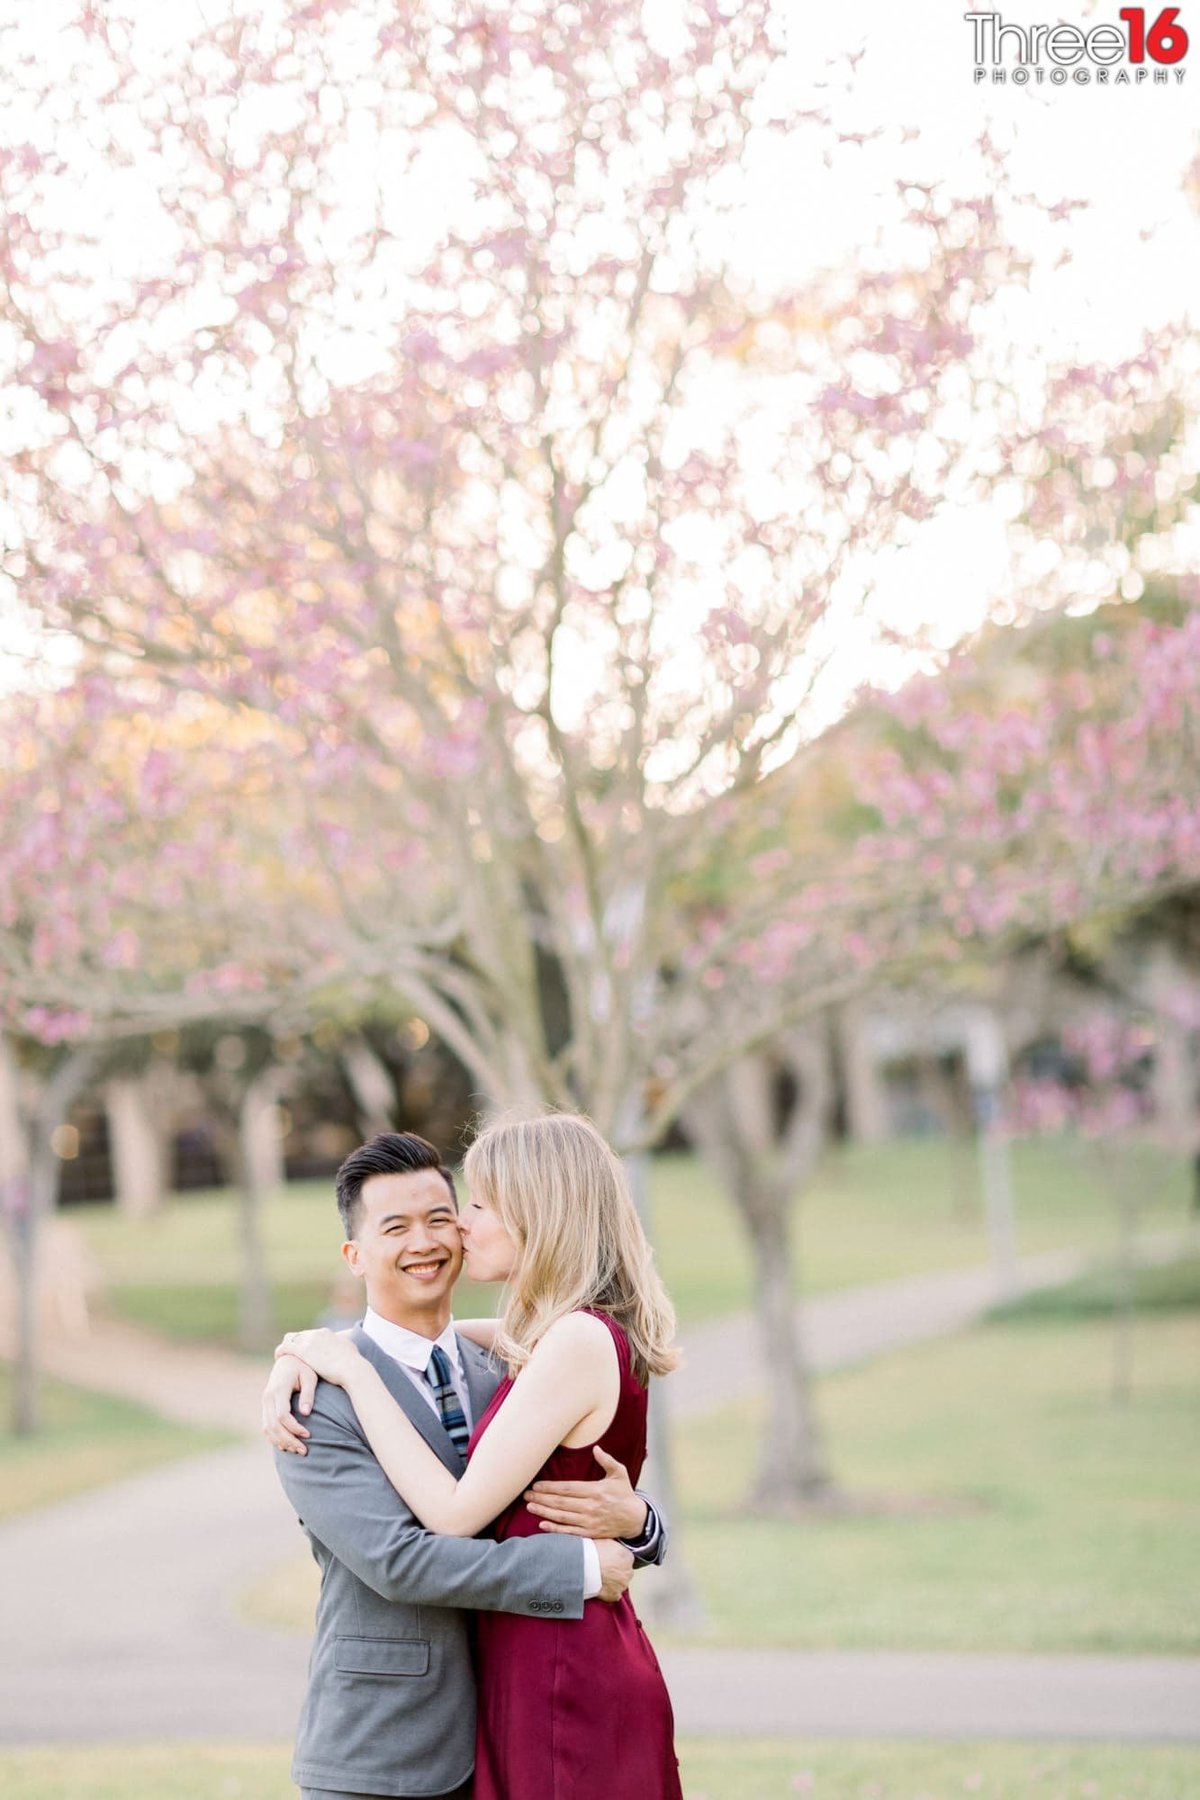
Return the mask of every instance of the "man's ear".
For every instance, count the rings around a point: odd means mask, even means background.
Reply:
[[[355,1241],[351,1240],[341,1244],[341,1253],[348,1266],[354,1275],[361,1277],[359,1244]]]

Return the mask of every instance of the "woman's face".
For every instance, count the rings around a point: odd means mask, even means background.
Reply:
[[[467,1202],[460,1214],[459,1223],[465,1254],[464,1270],[469,1279],[482,1282],[503,1281],[508,1279],[517,1261],[517,1248],[494,1208],[469,1189]]]

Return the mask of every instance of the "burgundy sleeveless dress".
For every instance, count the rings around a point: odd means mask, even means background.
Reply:
[[[474,1800],[682,1800],[670,1701],[658,1662],[627,1592],[616,1604],[587,1600],[580,1621],[487,1612],[478,1613],[478,1718]],[[646,1455],[647,1392],[633,1374],[625,1332],[609,1316],[598,1313],[612,1333],[621,1369],[617,1412],[598,1445],[623,1463],[636,1483]],[[555,1480],[601,1479],[603,1473],[589,1446],[555,1449],[537,1477]],[[491,1533],[498,1540],[538,1534],[538,1521],[518,1499],[492,1524]],[[508,1394],[513,1380],[506,1376],[477,1425],[468,1448],[468,1458]]]

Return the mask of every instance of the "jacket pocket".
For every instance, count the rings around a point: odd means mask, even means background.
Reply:
[[[429,1668],[430,1646],[427,1640],[413,1639],[376,1638],[338,1635],[335,1640],[334,1663],[338,1671],[352,1674],[386,1676],[420,1676],[426,1674]]]

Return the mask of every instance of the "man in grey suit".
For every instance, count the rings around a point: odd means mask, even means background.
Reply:
[[[308,1536],[322,1575],[314,1642],[291,1774],[307,1800],[469,1800],[474,1757],[475,1699],[468,1630],[472,1609],[579,1618],[586,1598],[615,1601],[628,1585],[635,1564],[662,1561],[667,1536],[650,1502],[630,1490],[623,1469],[588,1485],[586,1524],[601,1541],[551,1533],[503,1542],[435,1535],[423,1529],[379,1468],[343,1389],[320,1381],[303,1425],[291,1423],[296,1450],[276,1453],[281,1480]],[[453,1178],[434,1147],[411,1133],[386,1133],[355,1150],[337,1173],[337,1200],[347,1240],[342,1255],[366,1286],[367,1311],[354,1337],[403,1409],[449,1469],[461,1475],[467,1439],[499,1382],[483,1350],[453,1330],[450,1296],[463,1262]]]

